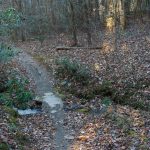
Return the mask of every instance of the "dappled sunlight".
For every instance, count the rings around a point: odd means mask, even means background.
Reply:
[[[70,150],[87,150],[87,147],[83,145],[85,144],[80,144],[76,142],[77,143],[72,144],[74,145],[67,149]]]
[[[98,73],[99,74],[105,71],[106,67],[106,62],[104,60],[104,63],[96,63],[93,65],[94,69],[93,70],[95,71],[95,75],[96,77]]]
[[[130,141],[131,138],[135,138],[138,139],[141,144],[145,144],[143,143],[148,139],[148,135],[146,130],[145,129],[145,122],[139,110],[136,110],[130,107],[117,105],[116,107],[113,106],[109,106],[106,110],[105,114],[102,115],[96,118],[97,117],[95,117],[83,126],[80,130],[76,137],[74,142],[69,146],[68,150],[90,150],[97,149],[102,150],[111,148],[118,149],[123,149],[121,150],[129,149],[133,147],[132,142],[134,143],[134,141]],[[128,143],[129,141],[129,144],[125,144],[126,142]]]
[[[114,30],[115,25],[115,21],[114,21],[113,17],[108,17],[106,20],[106,25],[109,32],[113,32]]]
[[[107,15],[108,15],[106,18],[106,26],[109,32],[115,32],[115,26],[116,28],[118,24],[123,31],[125,27],[125,13],[123,7],[124,7],[121,1],[110,1],[108,8],[108,10],[109,10]]]
[[[96,71],[100,71],[100,65],[97,63],[94,64],[95,70]]]
[[[68,150],[86,150],[90,149],[90,142],[94,141],[96,136],[96,130],[101,126],[97,123],[87,123],[80,131],[79,135],[76,137],[77,141],[76,141],[72,144]],[[86,141],[86,145],[84,144]]]
[[[102,46],[103,48],[103,49],[99,51],[101,51],[105,54],[109,54],[114,51],[114,49],[113,44],[108,41],[104,41]]]

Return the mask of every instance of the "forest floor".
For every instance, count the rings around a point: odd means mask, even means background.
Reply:
[[[142,78],[149,82],[150,68],[150,31],[149,33],[150,27],[148,23],[139,27],[136,26],[128,29],[125,33],[121,33],[117,41],[117,50],[114,51],[114,49],[112,37],[115,35],[100,33],[101,40],[100,44],[92,46],[103,46],[102,50],[85,50],[78,48],[74,50],[65,50],[56,51],[56,46],[69,46],[63,43],[70,40],[65,38],[64,34],[59,35],[56,39],[45,40],[41,47],[39,41],[19,42],[14,45],[27,52],[37,61],[45,65],[48,71],[55,73],[55,59],[64,56],[66,56],[72,59],[76,59],[91,68],[93,76],[99,77],[99,82],[106,80],[115,80],[114,84],[119,88],[122,87],[124,90],[124,81],[133,83],[137,80]],[[135,109],[129,106],[122,106],[114,103],[107,106],[104,105],[101,98],[97,97],[88,102],[80,107],[80,103],[75,103],[80,109],[70,109],[74,106],[74,102],[80,101],[80,99],[74,96],[70,96],[64,99],[65,108],[64,109],[65,112],[63,122],[63,127],[66,133],[64,140],[69,141],[68,150],[113,150],[137,150],[135,149],[144,150],[148,150],[150,146],[150,112],[142,110]],[[54,143],[55,128],[53,122],[45,113],[36,115],[22,116],[19,121],[24,133],[29,136],[30,144],[26,144],[25,149],[45,150],[52,149],[57,150],[57,147]],[[148,86],[137,91],[137,93],[141,92],[144,97],[143,101],[147,104],[150,100],[149,97],[150,87]],[[98,113],[92,113],[87,109],[97,107],[101,111]],[[3,119],[1,122],[2,132],[6,133],[5,123]],[[78,44],[85,46],[86,43],[83,42]],[[142,96],[136,95],[138,100]],[[94,43],[99,43],[97,38]],[[1,138],[7,137],[9,135],[5,135]],[[2,115],[4,119],[6,115]],[[109,66],[109,73],[107,70]]]
[[[35,150],[52,149],[53,137],[55,130],[55,129],[52,124],[52,121],[47,114],[43,113],[31,115],[22,116],[14,115],[14,114],[13,110],[6,107],[0,106],[0,150],[10,150],[8,149],[17,150],[22,150],[20,149],[29,150]]]
[[[48,71],[55,73],[55,67],[56,69],[55,61],[57,58],[64,57],[68,57],[74,60],[77,60],[83,64],[87,65],[92,70],[93,76],[98,77],[100,82],[104,80],[115,80],[114,84],[115,84],[124,89],[124,83],[133,83],[140,79],[144,79],[149,84],[150,67],[149,63],[150,53],[150,25],[148,24],[138,26],[134,25],[131,29],[130,27],[124,32],[119,33],[116,38],[117,38],[116,50],[114,44],[114,37],[115,35],[108,32],[102,32],[97,35],[93,33],[95,37],[99,37],[93,40],[93,45],[90,47],[99,46],[103,49],[93,49],[87,50],[79,48],[71,50],[56,50],[56,46],[69,46],[70,42],[69,38],[67,39],[65,33],[63,33],[56,37],[44,41],[41,46],[38,41],[34,41],[22,43],[17,43],[17,46],[22,49],[23,49],[33,56],[33,58],[46,66]],[[64,121],[64,128],[69,129],[70,132],[66,139],[69,139],[72,143],[70,149],[86,149],[84,150],[91,149],[104,149],[148,149],[149,145],[150,133],[149,123],[150,119],[149,112],[145,112],[140,110],[136,110],[128,106],[114,105],[105,108],[102,103],[100,99],[96,98],[91,101],[83,106],[84,109],[80,109],[80,112],[70,109],[80,100],[73,96],[65,99],[66,107],[71,111],[66,111]],[[141,99],[149,104],[149,98],[150,86],[137,90],[137,94],[139,91],[143,93],[144,97],[139,94],[136,95],[136,99]],[[97,107],[103,111],[102,115],[97,115],[86,112],[89,107]],[[84,45],[86,48],[86,37],[80,36],[79,32],[79,45],[83,47]]]

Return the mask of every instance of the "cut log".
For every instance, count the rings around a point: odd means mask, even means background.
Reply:
[[[54,49],[59,50],[69,50],[82,49],[94,49],[92,50],[96,49],[94,50],[98,49],[102,49],[102,47],[57,47]]]

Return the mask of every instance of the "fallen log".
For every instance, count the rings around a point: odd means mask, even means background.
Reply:
[[[102,47],[57,47],[54,49],[59,50],[69,50],[82,49],[94,49],[92,50],[97,49],[95,50],[99,49],[102,49]]]

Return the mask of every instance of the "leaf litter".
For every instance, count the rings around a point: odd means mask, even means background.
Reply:
[[[149,82],[150,68],[149,62],[150,54],[149,30],[150,28],[149,24],[145,24],[142,28],[136,25],[133,29],[129,28],[126,32],[119,35],[120,36],[117,40],[117,50],[114,51],[112,44],[113,42],[112,35],[104,33],[101,33],[101,41],[98,39],[94,39],[95,43],[103,44],[103,49],[99,51],[100,50],[92,50],[86,51],[79,48],[75,50],[63,51],[56,51],[55,49],[56,45],[65,44],[70,40],[64,37],[66,36],[58,36],[56,40],[56,38],[52,38],[44,41],[43,46],[40,50],[38,47],[40,45],[38,41],[34,41],[21,43],[16,43],[16,46],[27,51],[29,53],[36,59],[42,63],[46,65],[47,69],[54,72],[55,70],[55,59],[59,57],[66,56],[78,60],[84,64],[88,65],[92,71],[94,76],[98,77],[100,81],[103,80],[112,80],[116,81],[115,84],[116,87],[120,88],[120,90],[124,89],[124,83],[131,83],[135,84],[136,81],[142,78]],[[135,149],[149,149],[150,145],[150,113],[140,110],[136,110],[131,107],[127,106],[115,105],[111,104],[110,106],[106,107],[100,104],[98,109],[105,107],[105,111],[100,115],[95,115],[88,113],[73,111],[66,111],[65,115],[64,124],[67,134],[72,143],[68,149],[71,150],[101,150],[99,149],[106,150],[113,149],[119,150],[130,149],[134,150]],[[46,143],[48,142],[43,140],[40,136],[40,131],[36,138],[35,136],[39,129],[43,134],[43,129],[38,127],[35,131],[36,125],[32,127],[29,122],[33,119],[29,118],[25,118],[30,121],[27,123],[23,121],[24,127],[30,129],[30,125],[32,132],[27,132],[33,139],[37,140],[41,147],[36,146],[41,150]],[[142,85],[143,88],[137,91],[136,99],[141,99],[149,104],[149,92],[150,88],[149,86],[145,87]],[[41,119],[41,123],[39,125],[43,122],[46,122],[44,130],[48,127],[51,121],[46,119],[46,121],[40,118],[36,120],[33,124]],[[137,93],[141,93],[146,96],[142,97]],[[80,40],[81,45],[87,44]],[[81,36],[78,37],[81,39]]]

